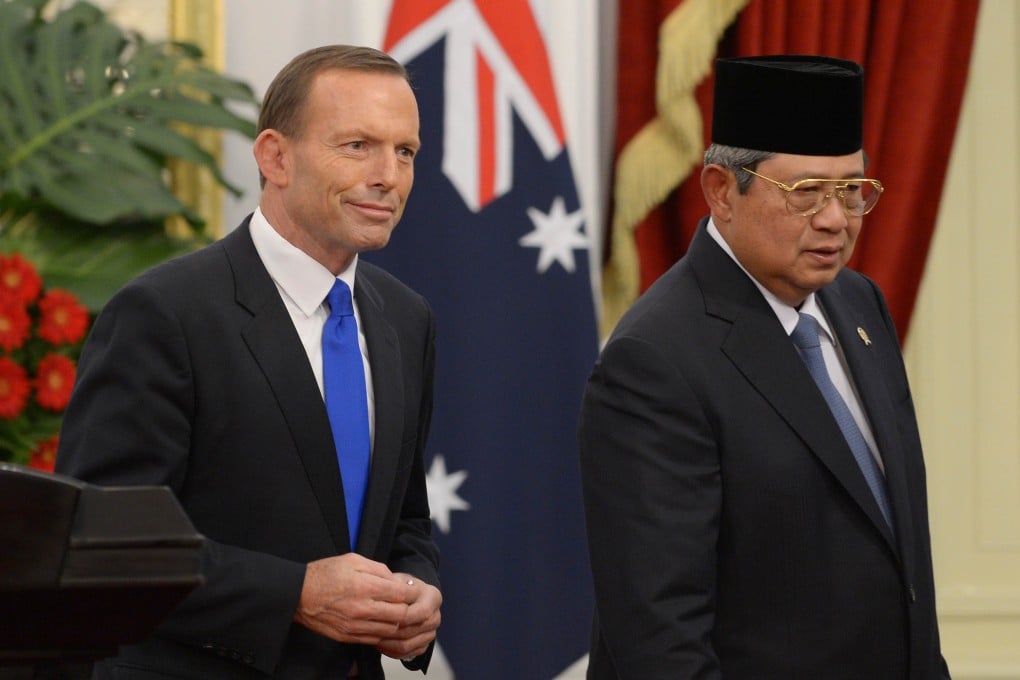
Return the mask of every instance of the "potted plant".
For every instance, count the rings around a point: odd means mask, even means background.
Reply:
[[[170,163],[190,162],[209,171],[221,186],[238,193],[220,174],[216,158],[183,132],[182,128],[235,130],[252,138],[255,124],[230,110],[233,105],[258,105],[249,86],[204,67],[198,47],[178,42],[153,42],[113,24],[102,10],[84,1],[55,11],[49,0],[0,0],[0,459],[51,468],[60,417],[73,380],[78,351],[91,317],[126,280],[161,261],[211,241],[202,219],[170,189]],[[190,228],[172,233],[166,227],[169,218],[182,218]]]

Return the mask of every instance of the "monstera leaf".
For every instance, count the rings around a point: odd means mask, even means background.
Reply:
[[[31,251],[45,279],[64,276],[88,284],[89,276],[115,287],[127,276],[205,239],[202,220],[170,191],[168,161],[177,158],[208,169],[225,189],[238,193],[220,174],[216,159],[181,131],[183,125],[236,131],[253,137],[255,124],[232,112],[231,105],[257,105],[250,86],[219,74],[200,63],[201,53],[195,46],[174,42],[151,42],[110,22],[103,11],[84,1],[43,19],[48,0],[0,0],[0,249]],[[166,235],[165,218],[182,215],[194,228],[190,240]]]

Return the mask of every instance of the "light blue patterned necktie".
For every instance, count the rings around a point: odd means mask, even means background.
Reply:
[[[792,333],[791,337],[811,375],[820,390],[845,438],[884,517],[890,528],[894,528],[892,513],[887,494],[884,476],[873,454],[847,405],[832,382],[825,365],[820,345],[817,319],[808,314],[800,313],[798,324]]]
[[[346,283],[337,279],[327,297],[331,313],[323,328],[322,343],[324,396],[339,464],[345,500],[351,551],[356,547],[370,464],[370,441],[365,373],[358,338],[358,330],[353,308],[351,292]]]

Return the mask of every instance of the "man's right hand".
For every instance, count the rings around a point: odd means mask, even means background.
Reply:
[[[408,612],[407,587],[404,581],[394,575],[386,565],[368,559],[355,553],[322,559],[308,564],[300,598],[294,620],[320,635],[345,643],[375,645],[381,641],[395,637]]]

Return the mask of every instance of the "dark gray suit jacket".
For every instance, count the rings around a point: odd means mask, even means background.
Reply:
[[[347,657],[355,656],[363,677],[382,678],[379,654],[372,649],[333,643],[292,622],[307,562],[350,551],[339,470],[327,414],[307,356],[279,294],[255,250],[247,222],[208,248],[158,266],[135,280],[113,297],[96,320],[82,353],[76,387],[63,422],[56,470],[99,485],[152,484],[170,486],[198,531],[207,538],[200,560],[206,581],[144,643],[122,649],[117,677],[152,677],[145,668],[173,677],[204,678],[334,678]],[[358,552],[437,586],[438,554],[431,536],[423,457],[432,407],[435,322],[426,301],[379,268],[360,262],[355,287],[371,362],[376,411],[374,451]]]
[[[818,295],[842,348],[883,456],[897,530],[891,534],[835,421],[785,331],[759,290],[708,234],[703,221],[687,255],[659,279],[620,321],[593,370],[583,401],[580,429],[582,477],[597,609],[589,674],[594,679],[722,678],[931,679],[945,673],[937,630],[923,459],[912,401],[894,327],[879,289],[862,275],[846,269]]]

